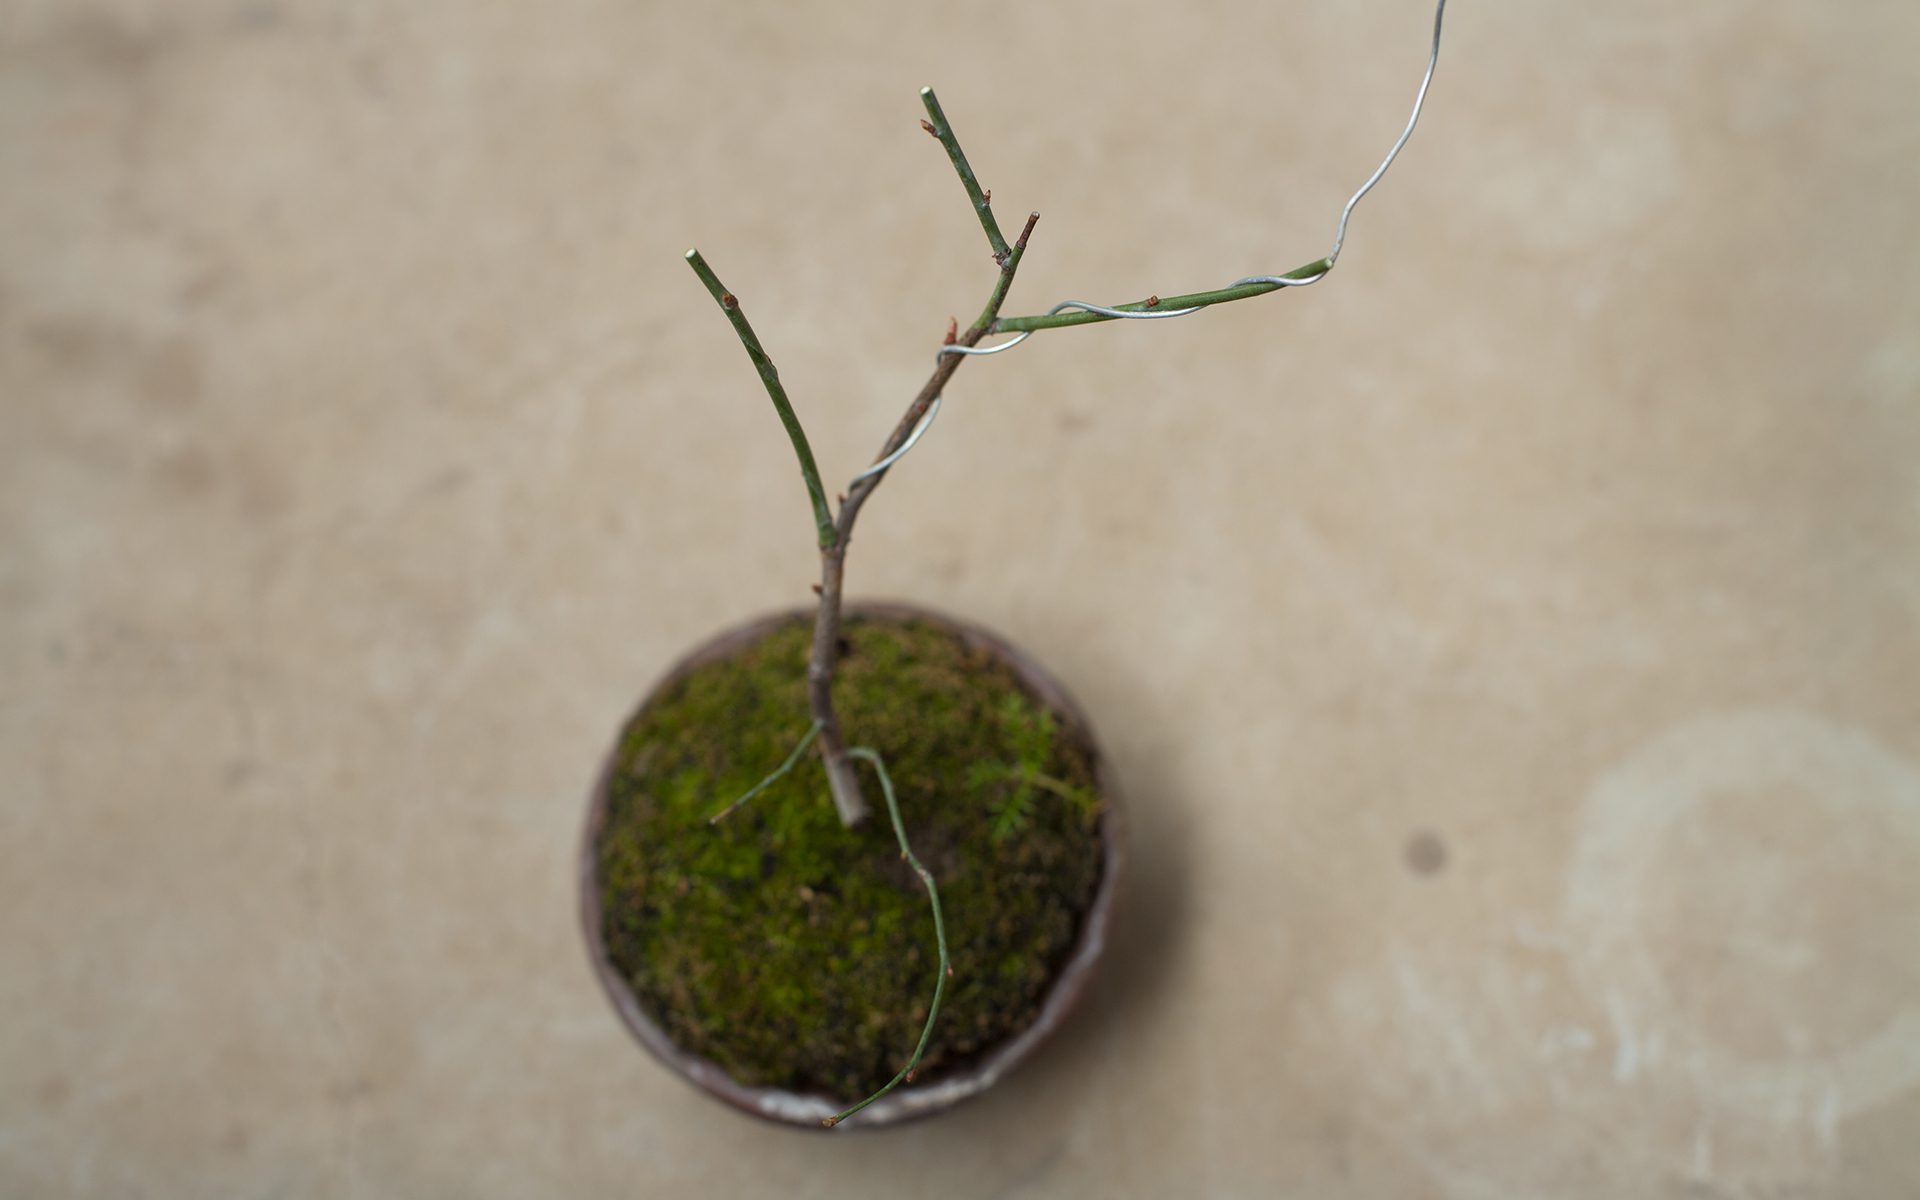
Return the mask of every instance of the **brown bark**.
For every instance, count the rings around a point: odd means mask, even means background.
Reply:
[[[818,607],[811,656],[807,672],[809,702],[813,717],[820,727],[818,743],[835,804],[844,825],[854,826],[870,812],[840,730],[832,698],[832,684],[838,663],[845,556],[860,508],[887,474],[883,471],[855,482],[842,500],[835,524],[835,542],[821,549],[822,565]],[[905,442],[967,355],[941,353],[931,375],[875,457],[877,463]],[[1000,265],[1000,275],[987,307],[979,319],[953,342],[969,349],[985,337],[1004,300],[1039,214],[1031,214],[1013,249]]]

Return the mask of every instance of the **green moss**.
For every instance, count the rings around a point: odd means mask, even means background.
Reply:
[[[698,668],[660,695],[623,733],[598,850],[606,946],[642,1004],[678,1043],[725,1066],[741,1082],[821,1092],[852,1102],[879,1087],[906,1061],[925,1021],[937,960],[925,892],[900,854],[883,814],[852,831],[840,826],[815,756],[716,828],[706,819],[777,766],[808,727],[803,675],[811,629],[796,618],[724,662]],[[913,848],[940,885],[955,976],[920,1070],[933,1079],[1024,1029],[1070,947],[1099,880],[1098,802],[1089,755],[1002,662],[934,624],[850,619],[835,696],[849,744],[873,746],[888,762]]]

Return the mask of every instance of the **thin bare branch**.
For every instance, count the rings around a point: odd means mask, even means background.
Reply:
[[[1409,141],[1417,125],[1437,67],[1447,0],[1437,0],[1427,61],[1408,118],[1399,135],[1374,171],[1347,200],[1341,211],[1331,249],[1325,257],[1284,274],[1249,276],[1221,289],[1109,306],[1068,299],[1055,305],[1043,315],[998,319],[990,332],[1018,334],[1010,341],[984,349],[948,347],[944,352],[958,356],[993,354],[1011,348],[1036,331],[1123,319],[1159,319],[1183,316],[1217,304],[1263,295],[1278,289],[1315,284],[1331,271],[1341,255],[1354,209],[1382,178]]]
[[[943,145],[970,199],[989,242],[996,262],[1004,265],[1010,251],[990,207],[990,194],[983,192],[932,88],[924,87],[920,93],[931,121],[922,123]]]
[[[731,322],[771,399],[794,448],[810,498],[821,547],[831,545],[835,534],[834,525],[810,445],[781,383],[775,365],[762,347],[735,295],[727,290],[696,248],[686,253],[687,261]]]
[[[1089,306],[1069,301],[1042,315],[996,319],[989,333],[1019,333],[1096,323],[1123,318],[1120,314],[1134,313],[1159,317],[1179,316],[1213,305],[1264,295],[1290,285],[1275,280],[1285,279],[1297,284],[1316,281],[1331,269],[1331,260],[1324,258],[1274,278],[1246,281],[1226,288],[1180,295],[1151,297],[1147,300],[1111,306],[1112,311],[1101,311],[1101,306]]]

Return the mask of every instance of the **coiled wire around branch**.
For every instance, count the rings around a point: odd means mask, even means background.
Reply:
[[[1354,207],[1377,185],[1410,139],[1419,120],[1437,66],[1447,0],[1437,0],[1429,57],[1419,85],[1407,123],[1377,168],[1347,200],[1341,211],[1331,249],[1321,262],[1320,269],[1308,275],[1252,275],[1235,280],[1228,288],[1267,283],[1277,288],[1304,287],[1318,282],[1331,272],[1343,249]],[[1048,317],[1073,310],[1110,318],[1130,320],[1160,320],[1190,315],[1210,305],[1144,310],[1101,305],[1077,300],[1062,300],[1047,310]],[[852,478],[853,483],[885,471],[900,459],[921,439],[939,413],[940,399],[937,395],[909,436],[893,451]],[[1027,340],[1036,330],[1023,330],[1006,341],[987,347],[947,344],[939,348],[935,359],[947,355],[982,357],[1002,353]]]

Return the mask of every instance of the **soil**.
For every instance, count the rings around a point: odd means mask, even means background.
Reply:
[[[874,815],[852,831],[841,826],[811,748],[791,773],[715,827],[707,819],[779,766],[809,727],[804,681],[811,626],[796,617],[728,656],[695,667],[659,692],[625,727],[608,784],[606,819],[595,842],[603,932],[609,957],[650,1016],[678,1045],[718,1064],[738,1082],[857,1101],[903,1067],[923,1028],[939,962],[926,892],[899,853],[874,775],[866,775]],[[939,884],[954,974],[917,1077],[926,1084],[959,1069],[1032,1023],[1095,895],[1103,867],[1093,750],[1070,715],[1052,712],[997,654],[932,621],[856,615],[847,621],[835,697],[848,744],[876,748],[893,778],[909,840]]]

